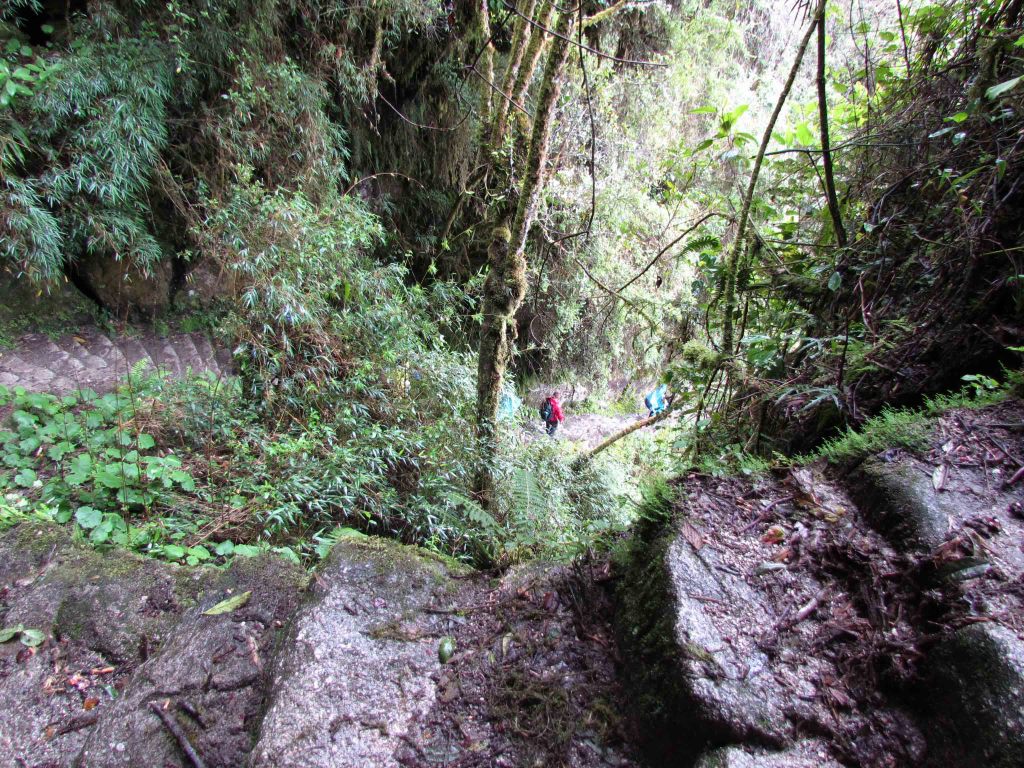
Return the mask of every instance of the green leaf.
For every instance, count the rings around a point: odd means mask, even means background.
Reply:
[[[78,524],[84,529],[93,529],[100,525],[103,519],[103,515],[101,511],[88,506],[78,507],[78,509],[75,513],[75,518]]]
[[[285,559],[297,565],[301,564],[300,558],[291,547],[283,546],[273,548],[273,552],[277,553]]]
[[[16,474],[14,479],[16,484],[22,487],[27,488],[31,487],[36,482],[37,478],[36,472],[26,467]]]
[[[185,548],[178,545],[170,544],[166,544],[161,547],[160,552],[163,557],[172,560],[178,560],[185,556],[186,551]]]
[[[200,561],[211,559],[212,555],[204,546],[198,545],[189,548],[187,552],[188,555],[195,558]]]
[[[176,470],[171,472],[170,478],[179,485],[183,490],[191,492],[195,490],[195,481],[189,473],[181,470]]]
[[[234,545],[233,554],[246,557],[252,557],[261,554],[262,549],[256,546],[243,544]]]
[[[217,544],[215,550],[215,554],[219,556],[229,556],[233,553],[234,545],[231,540],[226,540]]]
[[[156,441],[151,435],[143,433],[138,436],[138,448],[141,450],[147,450],[152,448],[156,445]]]
[[[454,656],[456,649],[456,644],[454,638],[447,636],[442,638],[438,647],[438,657],[441,664],[445,664]]]
[[[112,533],[113,527],[108,521],[105,521],[91,530],[89,538],[93,544],[102,544],[106,542]]]
[[[22,644],[28,647],[34,647],[38,646],[44,642],[46,638],[45,634],[41,630],[31,628],[22,630],[20,640]]]
[[[62,441],[48,448],[47,455],[52,461],[61,461],[66,454],[74,450],[74,446],[70,442]]]
[[[1013,89],[1024,79],[1024,75],[1002,82],[987,89],[985,94],[987,98],[993,100]]]
[[[218,603],[209,609],[203,612],[204,615],[212,616],[225,614],[233,611],[246,605],[251,597],[251,591],[247,591],[226,599]]]
[[[841,285],[842,281],[842,275],[836,271],[831,274],[827,286],[830,291],[835,292],[838,290]]]
[[[968,119],[969,115],[967,112],[962,111],[946,118],[945,117],[945,121],[954,123],[958,124],[963,122]]]
[[[24,630],[24,626],[20,624],[13,627],[6,627],[0,630],[0,643],[6,643],[13,639]]]
[[[798,125],[795,130],[796,139],[798,143],[807,146],[814,144],[815,140],[815,136],[810,127],[809,123],[805,122]]]

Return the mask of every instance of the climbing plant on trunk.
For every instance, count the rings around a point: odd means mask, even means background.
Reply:
[[[506,206],[501,205],[500,219],[492,227],[488,258],[488,275],[485,285],[482,306],[483,321],[479,346],[477,402],[477,433],[481,454],[481,464],[476,480],[476,494],[483,505],[489,506],[493,496],[497,432],[496,428],[498,403],[516,334],[514,317],[523,300],[526,288],[526,267],[525,248],[528,231],[533,219],[546,163],[552,122],[562,74],[567,57],[574,16],[571,12],[559,17],[545,65],[521,184],[514,212],[510,215]]]

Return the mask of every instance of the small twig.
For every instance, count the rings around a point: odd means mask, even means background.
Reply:
[[[829,588],[827,586],[823,588],[809,601],[790,619],[783,619],[776,628],[780,631],[791,628],[809,617],[819,606],[821,602],[828,593]]]
[[[396,107],[382,94],[378,93],[377,97],[383,101],[397,116],[405,122],[417,128],[445,132],[449,132],[457,130],[460,126],[464,124],[469,117],[471,113],[467,112],[457,123],[450,127],[438,126],[418,123],[405,115]]]
[[[194,768],[206,768],[204,763],[192,745],[187,736],[181,728],[176,719],[163,709],[159,702],[155,701],[151,701],[149,707],[160,719],[169,732],[174,736],[182,750],[191,762]]]
[[[1023,466],[1017,470],[1012,477],[1011,477],[1004,483],[1004,487],[1009,487],[1015,484],[1021,480],[1024,476],[1024,466]]]
[[[793,500],[794,496],[788,495],[774,500],[767,505],[757,518],[739,530],[738,533],[745,533],[760,523],[767,521],[773,508],[778,505]]]
[[[667,63],[627,59],[607,54],[577,42],[537,22],[519,11],[506,0],[504,0],[505,7],[511,12],[523,19],[532,26],[548,34],[561,39],[570,44],[602,58],[624,64],[662,68],[668,67]]]
[[[78,731],[91,726],[95,725],[98,720],[98,714],[94,713],[89,713],[72,719],[55,730],[53,735],[64,735]]]

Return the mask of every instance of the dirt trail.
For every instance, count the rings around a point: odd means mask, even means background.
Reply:
[[[568,441],[578,443],[585,449],[593,448],[605,439],[623,428],[645,417],[645,413],[613,416],[589,413],[575,415],[568,411],[564,422],[559,427],[555,435],[556,440]],[[524,440],[528,442],[541,438],[546,438],[543,424],[537,418],[525,423],[522,429]]]

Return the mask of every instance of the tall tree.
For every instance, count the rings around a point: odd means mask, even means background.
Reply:
[[[574,13],[568,12],[560,15],[553,31],[553,39],[545,63],[523,175],[514,212],[503,205],[492,228],[488,255],[488,275],[485,282],[482,310],[483,317],[478,359],[477,408],[477,436],[481,453],[481,461],[475,489],[481,504],[489,507],[493,501],[494,481],[494,462],[497,451],[496,423],[499,400],[516,333],[515,316],[525,296],[527,263],[525,253],[527,235],[533,219],[547,159],[552,122],[574,23]]]

